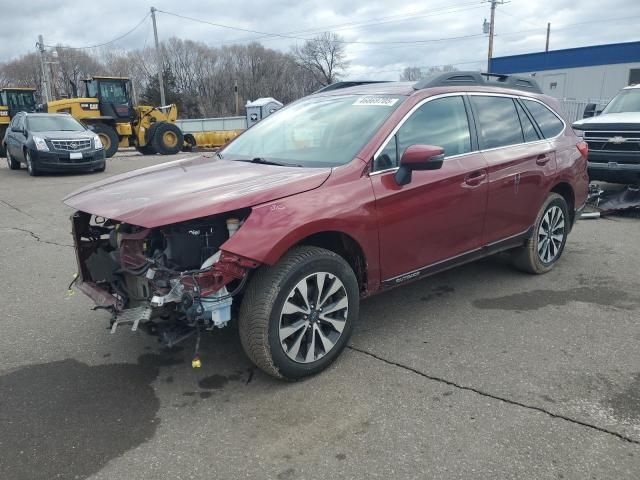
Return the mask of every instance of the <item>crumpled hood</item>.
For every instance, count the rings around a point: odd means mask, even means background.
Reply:
[[[640,112],[623,112],[619,113],[603,114],[579,120],[573,123],[574,128],[586,130],[592,130],[602,125],[622,125],[635,124],[636,129],[640,123]]]
[[[223,160],[206,156],[200,156],[166,163],[114,176],[75,191],[64,199],[65,204],[78,210],[111,219],[149,228],[175,223],[248,207],[317,188],[328,178],[331,172],[331,168],[308,168],[276,166]]]

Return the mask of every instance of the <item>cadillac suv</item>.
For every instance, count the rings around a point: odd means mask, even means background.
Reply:
[[[252,127],[216,154],[188,158],[108,178],[69,195],[64,202],[77,210],[72,219],[79,273],[74,286],[111,314],[112,331],[124,323],[157,334],[168,345],[237,320],[242,344],[249,358],[264,371],[278,378],[295,379],[321,371],[338,356],[347,343],[357,319],[360,299],[426,276],[501,251],[510,251],[515,267],[535,275],[547,272],[560,260],[569,232],[588,194],[587,147],[558,112],[556,100],[542,94],[531,78],[457,72],[419,83],[379,83],[326,90],[295,102]]]

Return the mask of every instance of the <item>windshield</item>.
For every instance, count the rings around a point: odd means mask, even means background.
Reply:
[[[52,115],[50,116],[40,116],[28,117],[27,121],[28,123],[28,130],[32,132],[57,131],[84,131],[85,127],[77,121],[72,116],[56,116]]]
[[[29,90],[30,91],[6,91],[7,106],[12,110],[19,111],[24,111],[31,112],[35,110],[35,105],[34,92]]]
[[[631,112],[640,112],[640,87],[635,89],[624,90],[615,96],[602,112],[601,114]]]
[[[221,152],[224,159],[239,160],[252,160],[258,158],[269,161],[313,167],[337,166],[350,162],[371,137],[378,128],[401,103],[401,96],[371,96],[349,95],[347,96],[323,96],[304,99],[273,114],[250,128]]]
[[[123,104],[128,104],[128,97],[125,82],[120,80],[111,81],[99,80],[100,96],[101,100],[110,103],[122,105]]]

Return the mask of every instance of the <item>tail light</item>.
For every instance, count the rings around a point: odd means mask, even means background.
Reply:
[[[587,159],[588,155],[588,150],[589,150],[587,142],[583,141],[581,141],[577,144],[577,148],[581,154],[584,159]]]

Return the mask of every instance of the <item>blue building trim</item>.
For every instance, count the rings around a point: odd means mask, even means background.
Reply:
[[[492,58],[491,63],[491,72],[496,73],[518,73],[593,66],[636,62],[640,62],[640,41],[634,42],[600,45],[517,55]]]

